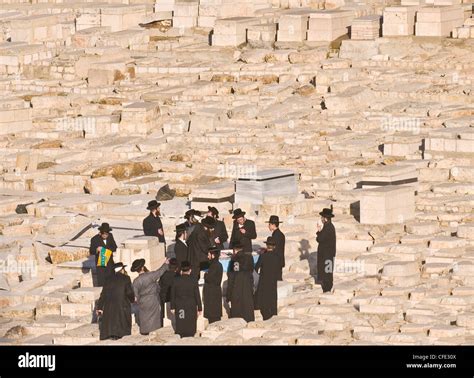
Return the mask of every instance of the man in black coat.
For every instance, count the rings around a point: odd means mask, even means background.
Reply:
[[[117,250],[117,246],[113,236],[112,231],[108,223],[102,223],[99,229],[99,233],[91,238],[89,251],[91,255],[95,255],[95,261],[97,280],[97,286],[104,286],[105,282],[114,274],[113,267],[114,263],[113,258],[113,253]]]
[[[229,264],[228,271],[228,281],[226,297],[227,302],[230,302],[230,318],[243,318],[246,322],[255,321],[254,308],[254,282],[253,278],[254,264],[251,252],[245,252],[242,245],[238,244],[234,244],[234,253]]]
[[[280,256],[276,254],[276,243],[273,237],[268,237],[266,243],[267,247],[265,251],[260,255],[255,267],[256,272],[259,273],[259,278],[255,298],[255,308],[260,310],[264,321],[277,314],[277,302],[278,298],[277,293],[277,284],[279,275],[281,272],[281,265]]]
[[[285,266],[285,236],[280,229],[279,226],[280,223],[284,223],[279,221],[279,217],[275,215],[271,215],[268,222],[267,220],[269,230],[272,232],[272,237],[275,243],[275,248],[274,253],[279,257],[280,263],[281,268],[278,276],[278,280],[281,281],[282,279],[282,271]]]
[[[115,340],[127,335],[131,335],[132,320],[131,313],[131,305],[135,300],[134,292],[130,278],[125,271],[125,266],[121,263],[116,263],[113,268],[115,272],[106,282],[103,288],[97,304],[97,315],[101,317],[100,323],[100,340],[111,338]]]
[[[202,219],[202,215],[200,211],[193,209],[189,209],[191,210],[186,211],[184,217],[187,220],[184,222],[186,229],[186,240],[188,240],[192,233],[196,225],[199,224]]]
[[[201,268],[205,265],[207,265],[208,260],[207,256],[210,245],[210,237],[215,224],[215,219],[211,217],[206,217],[198,224],[196,224],[192,233],[188,240],[189,252],[189,259],[192,269],[191,275],[197,280],[199,280]]]
[[[319,213],[323,227],[318,224],[318,230],[316,234],[316,241],[318,242],[317,269],[318,280],[321,284],[323,292],[330,292],[332,288],[333,284],[334,261],[336,253],[336,232],[333,224],[331,220],[334,216],[331,209],[325,207],[322,212]]]
[[[178,268],[183,261],[189,261],[190,257],[189,256],[189,250],[188,245],[186,241],[186,226],[184,223],[176,226],[176,234],[174,250],[175,256],[177,260]]]
[[[208,211],[207,215],[213,217],[216,221],[214,229],[212,235],[211,243],[221,250],[224,249],[224,244],[228,239],[228,235],[224,221],[219,220],[219,211],[214,207],[208,206]]]
[[[222,314],[222,290],[221,285],[223,273],[223,268],[219,260],[220,254],[220,248],[210,248],[208,254],[208,258],[210,262],[209,268],[204,277],[203,297],[204,305],[204,317],[208,319],[209,324],[221,320]]]
[[[245,213],[239,208],[234,211],[233,215],[233,219],[234,219],[229,248],[233,248],[235,244],[240,244],[243,248],[244,252],[252,252],[252,239],[256,239],[257,235],[256,230],[255,223],[251,220],[245,218]]]
[[[175,333],[180,335],[182,337],[193,337],[197,330],[197,318],[202,312],[202,304],[198,284],[195,279],[190,276],[191,272],[191,264],[186,261],[181,264],[181,276],[175,279],[174,283],[171,289],[171,308],[175,315],[176,321],[176,328]]]
[[[153,236],[157,237],[160,243],[166,243],[164,234],[163,227],[160,217],[160,210],[159,208],[161,204],[155,200],[151,200],[153,201],[148,202],[147,210],[151,211],[149,214],[143,221],[143,231],[145,236]],[[166,255],[166,244],[164,244],[165,257]]]
[[[179,277],[179,267],[178,262],[176,258],[171,258],[169,261],[169,269],[161,277],[159,281],[160,287],[160,293],[161,315],[161,326],[163,327],[165,312],[166,311],[165,304],[171,301],[171,289],[174,282],[177,277]]]

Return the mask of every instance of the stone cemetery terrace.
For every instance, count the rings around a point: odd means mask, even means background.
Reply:
[[[472,0],[152,0],[42,1],[2,0],[0,18],[0,345],[425,345],[474,345],[474,24]],[[284,278],[278,284],[278,315],[264,321],[257,310],[254,323],[224,315],[222,320],[211,325],[200,315],[195,337],[180,339],[166,318],[164,327],[143,337],[134,321],[131,335],[116,341],[101,341],[94,310],[102,288],[96,286],[95,260],[89,254],[89,243],[101,223],[109,222],[118,247],[113,259],[128,265],[127,272],[135,258],[146,258],[148,267],[157,269],[163,248],[154,237],[143,237],[142,224],[148,201],[161,201],[161,215],[169,256],[173,255],[175,226],[190,207],[206,212],[209,205],[217,208],[230,236],[233,210],[241,208],[256,225],[255,251],[266,245],[269,215],[279,215],[286,238]],[[316,278],[317,254],[316,229],[322,208],[333,208],[337,242],[333,290],[324,294]],[[227,276],[224,271],[223,290],[225,295]]]

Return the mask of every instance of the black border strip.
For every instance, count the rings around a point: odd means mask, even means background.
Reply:
[[[292,174],[290,174],[279,176],[272,177],[268,178],[260,179],[242,178],[238,178],[237,181],[258,181],[258,182],[262,181],[266,181],[271,180],[282,178],[296,176],[293,172]]]

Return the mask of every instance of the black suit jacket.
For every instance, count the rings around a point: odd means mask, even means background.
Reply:
[[[115,252],[117,248],[117,246],[113,236],[110,232],[106,240],[106,244],[104,244],[102,237],[98,234],[91,238],[90,247],[89,251],[91,255],[96,255],[97,247],[105,247],[113,252]]]
[[[336,233],[334,225],[330,222],[325,223],[321,231],[317,232],[316,240],[318,243],[318,256],[322,256],[324,258],[331,258],[335,257],[336,253]]]
[[[160,217],[158,216],[155,217],[151,212],[143,221],[143,227],[144,235],[149,236],[153,236],[158,237],[160,243],[164,243],[165,239],[164,235],[160,235],[158,232],[159,229],[163,229],[163,226]]]
[[[218,220],[217,219],[216,224],[214,230],[212,234],[212,239],[211,243],[216,245],[220,250],[224,249],[224,244],[228,239],[228,235],[224,221]],[[214,239],[218,237],[220,241],[220,244],[216,244],[214,240]]]
[[[284,253],[285,249],[285,236],[279,228],[277,228],[277,229],[273,231],[272,236],[274,239],[276,243],[276,247],[274,253],[278,255],[280,261],[281,267],[285,267],[285,257]]]
[[[175,255],[178,262],[178,266],[181,266],[182,261],[189,261],[190,257],[189,256],[189,250],[187,245],[181,241],[177,240],[175,245],[174,250]]]
[[[245,234],[242,234],[239,229],[238,223],[234,220],[233,227],[231,237],[229,245],[229,248],[233,248],[233,246],[239,241],[243,246],[243,252],[252,252],[252,244],[251,240],[257,237],[256,229],[254,221],[246,219],[243,226],[246,232]]]

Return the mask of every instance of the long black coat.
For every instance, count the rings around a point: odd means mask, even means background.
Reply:
[[[278,280],[282,280],[282,270],[284,266],[285,268],[285,236],[279,228],[277,228],[277,229],[273,231],[272,236],[274,239],[276,244],[274,252],[279,257],[281,269],[278,278]]]
[[[197,328],[197,312],[202,310],[202,304],[198,286],[198,283],[190,275],[183,275],[175,279],[171,289],[171,309],[175,310],[176,328],[175,333],[180,335],[182,337],[192,337],[195,335]]]
[[[114,273],[114,275],[107,280],[103,288],[97,304],[97,309],[103,311],[100,327],[100,340],[104,340],[113,336],[118,337],[122,337],[131,334],[132,319],[131,314],[131,305],[135,300],[134,292],[130,278],[122,273]]]
[[[177,240],[174,249],[175,256],[178,262],[178,266],[181,266],[182,261],[189,261],[189,248],[187,244],[180,240]]]
[[[90,250],[90,255],[95,255],[95,261],[97,280],[97,286],[103,286],[108,279],[114,275],[113,266],[114,265],[113,254],[111,257],[106,267],[97,267],[98,258],[97,249],[99,247],[105,247],[113,252],[117,251],[117,246],[112,233],[109,234],[104,244],[104,239],[98,234],[91,238],[89,252]]]
[[[171,301],[171,290],[172,286],[174,283],[175,279],[180,276],[175,272],[170,270],[167,270],[161,277],[159,281],[160,289],[160,296],[161,302],[162,304]]]
[[[233,227],[231,235],[230,243],[229,244],[229,248],[233,248],[233,247],[238,241],[242,244],[244,252],[252,252],[252,239],[256,239],[257,236],[255,224],[252,220],[246,219],[243,226],[246,232],[247,233],[243,234],[239,231],[239,226],[236,220],[233,223]]]
[[[204,317],[208,319],[210,322],[220,320],[222,316],[222,290],[221,285],[223,273],[223,268],[218,259],[213,259],[210,264],[208,271],[204,276],[203,298],[204,304]]]
[[[255,269],[259,275],[259,279],[255,296],[255,307],[260,310],[264,320],[266,320],[277,314],[277,284],[281,270],[281,265],[280,256],[274,252],[266,252],[260,255],[255,267]]]
[[[324,289],[330,290],[332,285],[334,266],[334,260],[336,253],[336,232],[333,224],[330,222],[325,223],[321,231],[317,232],[316,240],[318,243],[317,267],[318,279],[323,282],[323,291],[328,291]]]
[[[191,264],[192,270],[192,274],[194,277],[198,277],[201,266],[202,263],[207,263],[208,259],[207,257],[209,248],[211,246],[210,241],[209,235],[206,231],[202,224],[196,224],[192,233],[187,242],[189,249],[189,261]]]
[[[158,230],[161,229],[163,230],[163,226],[160,217],[158,216],[155,217],[151,212],[143,221],[143,227],[144,235],[149,236],[154,236],[158,238],[160,243],[165,243],[165,236],[158,233]]]
[[[215,227],[212,233],[212,237],[211,243],[221,250],[224,249],[224,244],[228,239],[228,235],[224,221],[218,220],[217,219]],[[215,243],[215,238],[219,238],[220,243]]]
[[[189,238],[194,230],[195,226],[196,225],[188,221],[187,220],[184,224],[186,225],[186,240],[189,240]]]
[[[229,264],[228,283],[226,298],[231,302],[230,318],[242,318],[248,322],[255,320],[254,313],[254,284],[253,277],[254,265],[252,256],[250,252],[239,251],[237,254],[233,255]]]

